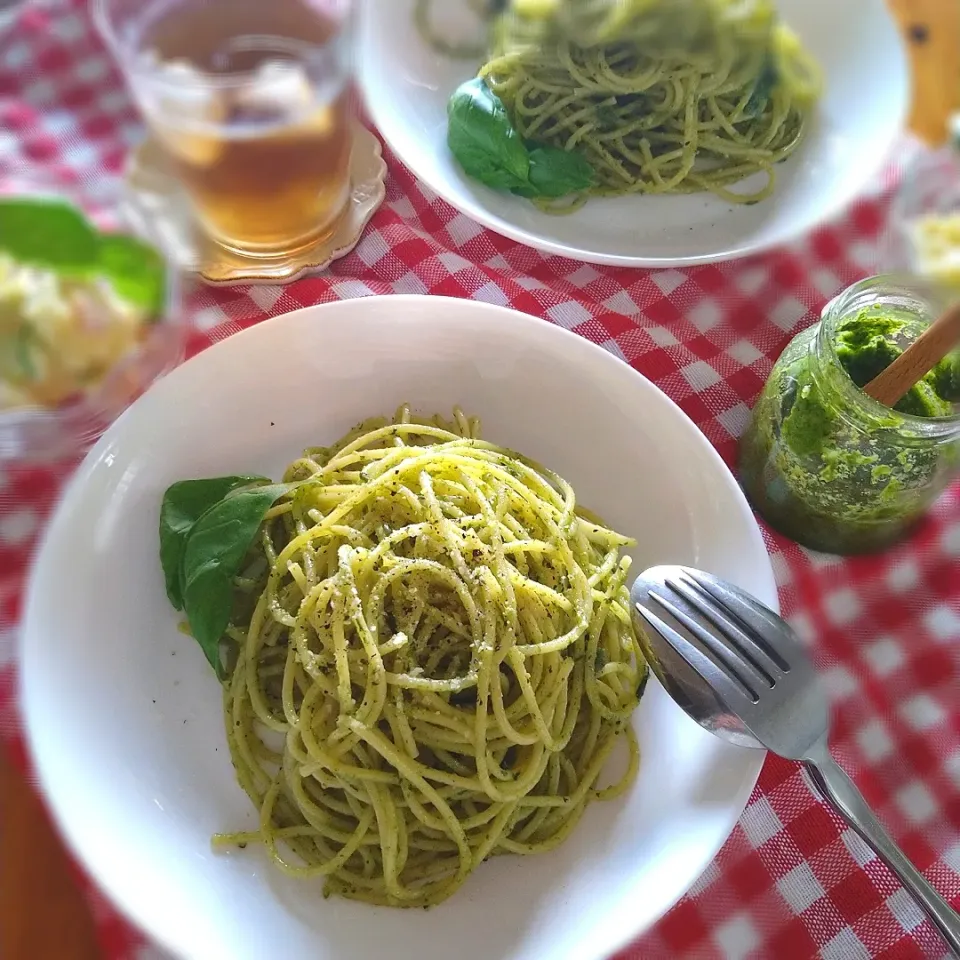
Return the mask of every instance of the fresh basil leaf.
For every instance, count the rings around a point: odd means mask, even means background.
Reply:
[[[52,269],[60,275],[86,277],[102,276],[109,280],[119,296],[131,303],[148,311],[153,318],[162,311],[166,289],[166,265],[159,253],[136,238],[120,234],[101,234],[68,202],[55,198],[31,198],[0,199],[0,249],[18,261]]]
[[[281,483],[238,491],[215,504],[202,515],[188,535],[182,558],[182,578],[184,607],[192,633],[221,679],[224,675],[220,654],[220,641],[229,623],[234,597],[234,581],[268,511],[275,502],[298,485]]]
[[[147,310],[151,318],[158,317],[162,311],[166,292],[166,264],[158,252],[148,245],[133,237],[120,234],[103,234],[100,239],[98,265],[103,275],[109,279],[114,289],[121,298],[136,306]]]
[[[514,189],[515,194],[525,197],[553,199],[580,192],[589,188],[594,182],[594,172],[592,166],[581,153],[548,146],[535,146],[530,149],[529,185]]]
[[[503,103],[482,78],[476,78],[459,86],[448,102],[448,145],[457,161],[468,175],[493,188],[508,190],[522,186],[527,183],[529,171],[529,158],[527,149],[515,128]]]
[[[97,232],[77,209],[65,201],[54,198],[10,198],[0,200],[0,249],[19,261],[68,270],[81,272],[94,268],[98,260],[100,238]]]
[[[744,109],[745,116],[754,119],[762,116],[773,92],[779,82],[779,72],[775,58],[771,55],[767,57],[755,84],[754,89]]]
[[[180,586],[181,566],[185,545],[190,532],[200,517],[232,491],[241,487],[269,483],[268,478],[253,476],[229,476],[225,477],[190,480],[175,483],[166,490],[161,504],[159,533],[160,539],[160,557],[166,585],[167,596],[176,610],[183,609],[183,598]]]

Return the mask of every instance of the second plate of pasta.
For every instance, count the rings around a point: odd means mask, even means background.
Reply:
[[[668,267],[732,259],[791,240],[839,211],[873,180],[902,128],[908,101],[907,69],[901,41],[881,0],[779,0],[697,0],[608,3],[604,0],[519,0],[489,5],[483,0],[369,0],[361,32],[360,74],[371,115],[392,149],[419,179],[470,218],[529,246],[588,262],[643,267]],[[856,47],[840,39],[856,34]]]

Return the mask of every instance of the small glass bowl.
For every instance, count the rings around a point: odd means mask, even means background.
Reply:
[[[902,181],[892,201],[889,224],[882,255],[882,268],[889,273],[911,274],[937,286],[951,299],[960,296],[960,112],[951,117],[950,128],[951,134],[946,144],[935,150],[921,150],[904,170]]]
[[[16,461],[33,463],[58,461],[83,454],[115,419],[156,380],[179,364],[184,357],[185,327],[182,319],[180,279],[161,240],[146,227],[130,228],[122,218],[121,189],[118,183],[107,178],[94,181],[79,181],[44,173],[15,169],[0,171],[0,197],[19,196],[54,197],[66,200],[82,211],[99,231],[133,234],[159,251],[167,263],[167,281],[164,307],[137,349],[123,358],[108,374],[100,385],[77,400],[56,408],[30,408],[0,409],[0,462]]]

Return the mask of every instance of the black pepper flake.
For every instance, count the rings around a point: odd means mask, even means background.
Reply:
[[[912,42],[919,44],[925,44],[929,39],[929,28],[924,24],[914,24],[909,29],[908,34]]]

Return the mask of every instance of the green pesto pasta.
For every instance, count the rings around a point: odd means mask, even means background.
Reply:
[[[381,905],[424,908],[452,895],[476,866],[492,854],[535,854],[563,842],[592,800],[614,797],[633,781],[640,757],[630,721],[648,673],[629,614],[627,540],[579,509],[569,483],[519,455],[478,439],[478,423],[457,411],[452,422],[418,422],[404,406],[392,421],[366,421],[333,447],[307,450],[285,473],[296,488],[268,512],[228,634],[238,642],[238,657],[225,687],[225,723],[238,780],[260,812],[259,830],[215,837],[218,847],[262,842],[281,870],[298,877],[325,876],[326,892]],[[601,774],[619,739],[629,747],[629,763],[621,781],[604,787]]]
[[[490,22],[488,49],[479,73],[505,106],[522,140],[582,153],[595,172],[594,186],[572,202],[539,204],[562,213],[576,208],[591,196],[711,192],[731,203],[754,203],[771,196],[775,185],[775,166],[795,152],[808,128],[822,85],[820,70],[796,37],[779,19],[772,0],[511,0]],[[431,0],[419,0],[418,19],[427,40],[437,43],[431,23]],[[731,187],[757,173],[767,177],[757,189],[739,192]]]

